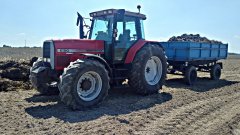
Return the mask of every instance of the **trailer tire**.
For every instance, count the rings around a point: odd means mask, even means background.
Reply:
[[[52,87],[48,84],[50,83],[54,81],[55,81],[56,78],[54,79],[48,76],[48,71],[43,71],[38,74],[33,73],[32,71],[35,69],[42,67],[46,67],[50,69],[51,67],[49,63],[45,62],[44,62],[42,58],[38,58],[38,60],[34,62],[32,67],[30,69],[30,74],[29,76],[31,83],[36,90],[42,95],[51,96],[51,95],[55,95],[59,94],[59,92],[58,87]]]
[[[129,81],[129,85],[134,89],[136,93],[144,95],[147,95],[157,93],[164,83],[166,78],[167,66],[167,62],[164,51],[163,50],[160,46],[156,45],[148,44],[143,47],[136,55],[133,61],[132,65],[132,69],[130,70]],[[151,79],[151,75],[155,77]],[[152,64],[155,66],[148,66]]]
[[[197,71],[195,67],[193,66],[188,66],[185,70],[184,74],[184,78],[185,82],[189,85],[193,85],[197,80]]]
[[[212,80],[219,80],[221,76],[221,66],[219,64],[215,64],[214,67],[213,65],[210,71],[210,76]]]
[[[71,62],[69,66],[65,68],[63,73],[61,77],[60,78],[59,88],[61,101],[74,110],[79,110],[94,106],[98,104],[104,100],[108,94],[108,89],[109,91],[110,87],[109,83],[110,79],[108,75],[108,71],[106,70],[104,65],[99,62],[95,60],[86,59],[84,60],[78,60],[74,62]]]

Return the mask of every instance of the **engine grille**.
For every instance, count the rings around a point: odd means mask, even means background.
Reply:
[[[50,50],[51,52],[50,47],[51,43],[49,42],[44,42],[43,47],[43,58],[50,58]]]

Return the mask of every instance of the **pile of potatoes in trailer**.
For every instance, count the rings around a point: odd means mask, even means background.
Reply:
[[[28,90],[32,88],[32,87],[29,81],[29,70],[31,66],[31,62],[25,61],[18,62],[14,61],[1,61],[0,64],[0,91],[13,91],[19,89]]]
[[[214,40],[211,40],[205,37],[202,37],[198,34],[193,35],[195,34],[184,34],[180,36],[175,37],[177,36],[174,36],[172,37],[167,41],[172,42],[186,42],[184,41],[195,42],[205,43],[216,44],[222,44],[222,42]]]

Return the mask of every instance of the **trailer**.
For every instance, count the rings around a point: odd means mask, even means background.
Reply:
[[[174,74],[176,71],[181,72],[183,76],[184,74],[184,79],[187,84],[191,85],[195,83],[197,79],[197,71],[209,72],[210,74],[211,79],[216,80],[220,79],[221,73],[221,69],[223,68],[223,64],[218,60],[225,59],[226,59],[228,55],[228,44],[220,44],[222,43],[215,44],[209,43],[193,42],[189,42],[185,41],[187,42],[161,42],[166,54],[168,63],[168,73]]]

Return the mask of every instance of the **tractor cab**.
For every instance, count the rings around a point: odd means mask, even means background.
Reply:
[[[105,59],[117,63],[124,61],[125,58],[128,51],[130,47],[140,39],[145,39],[144,34],[143,22],[146,18],[146,16],[142,14],[133,12],[126,11],[123,9],[107,9],[109,10],[104,10],[90,13],[92,23],[89,31],[86,36],[81,36],[83,32],[83,28],[80,24],[80,38],[87,38],[93,40],[103,40],[105,43],[104,51],[105,53]]]

